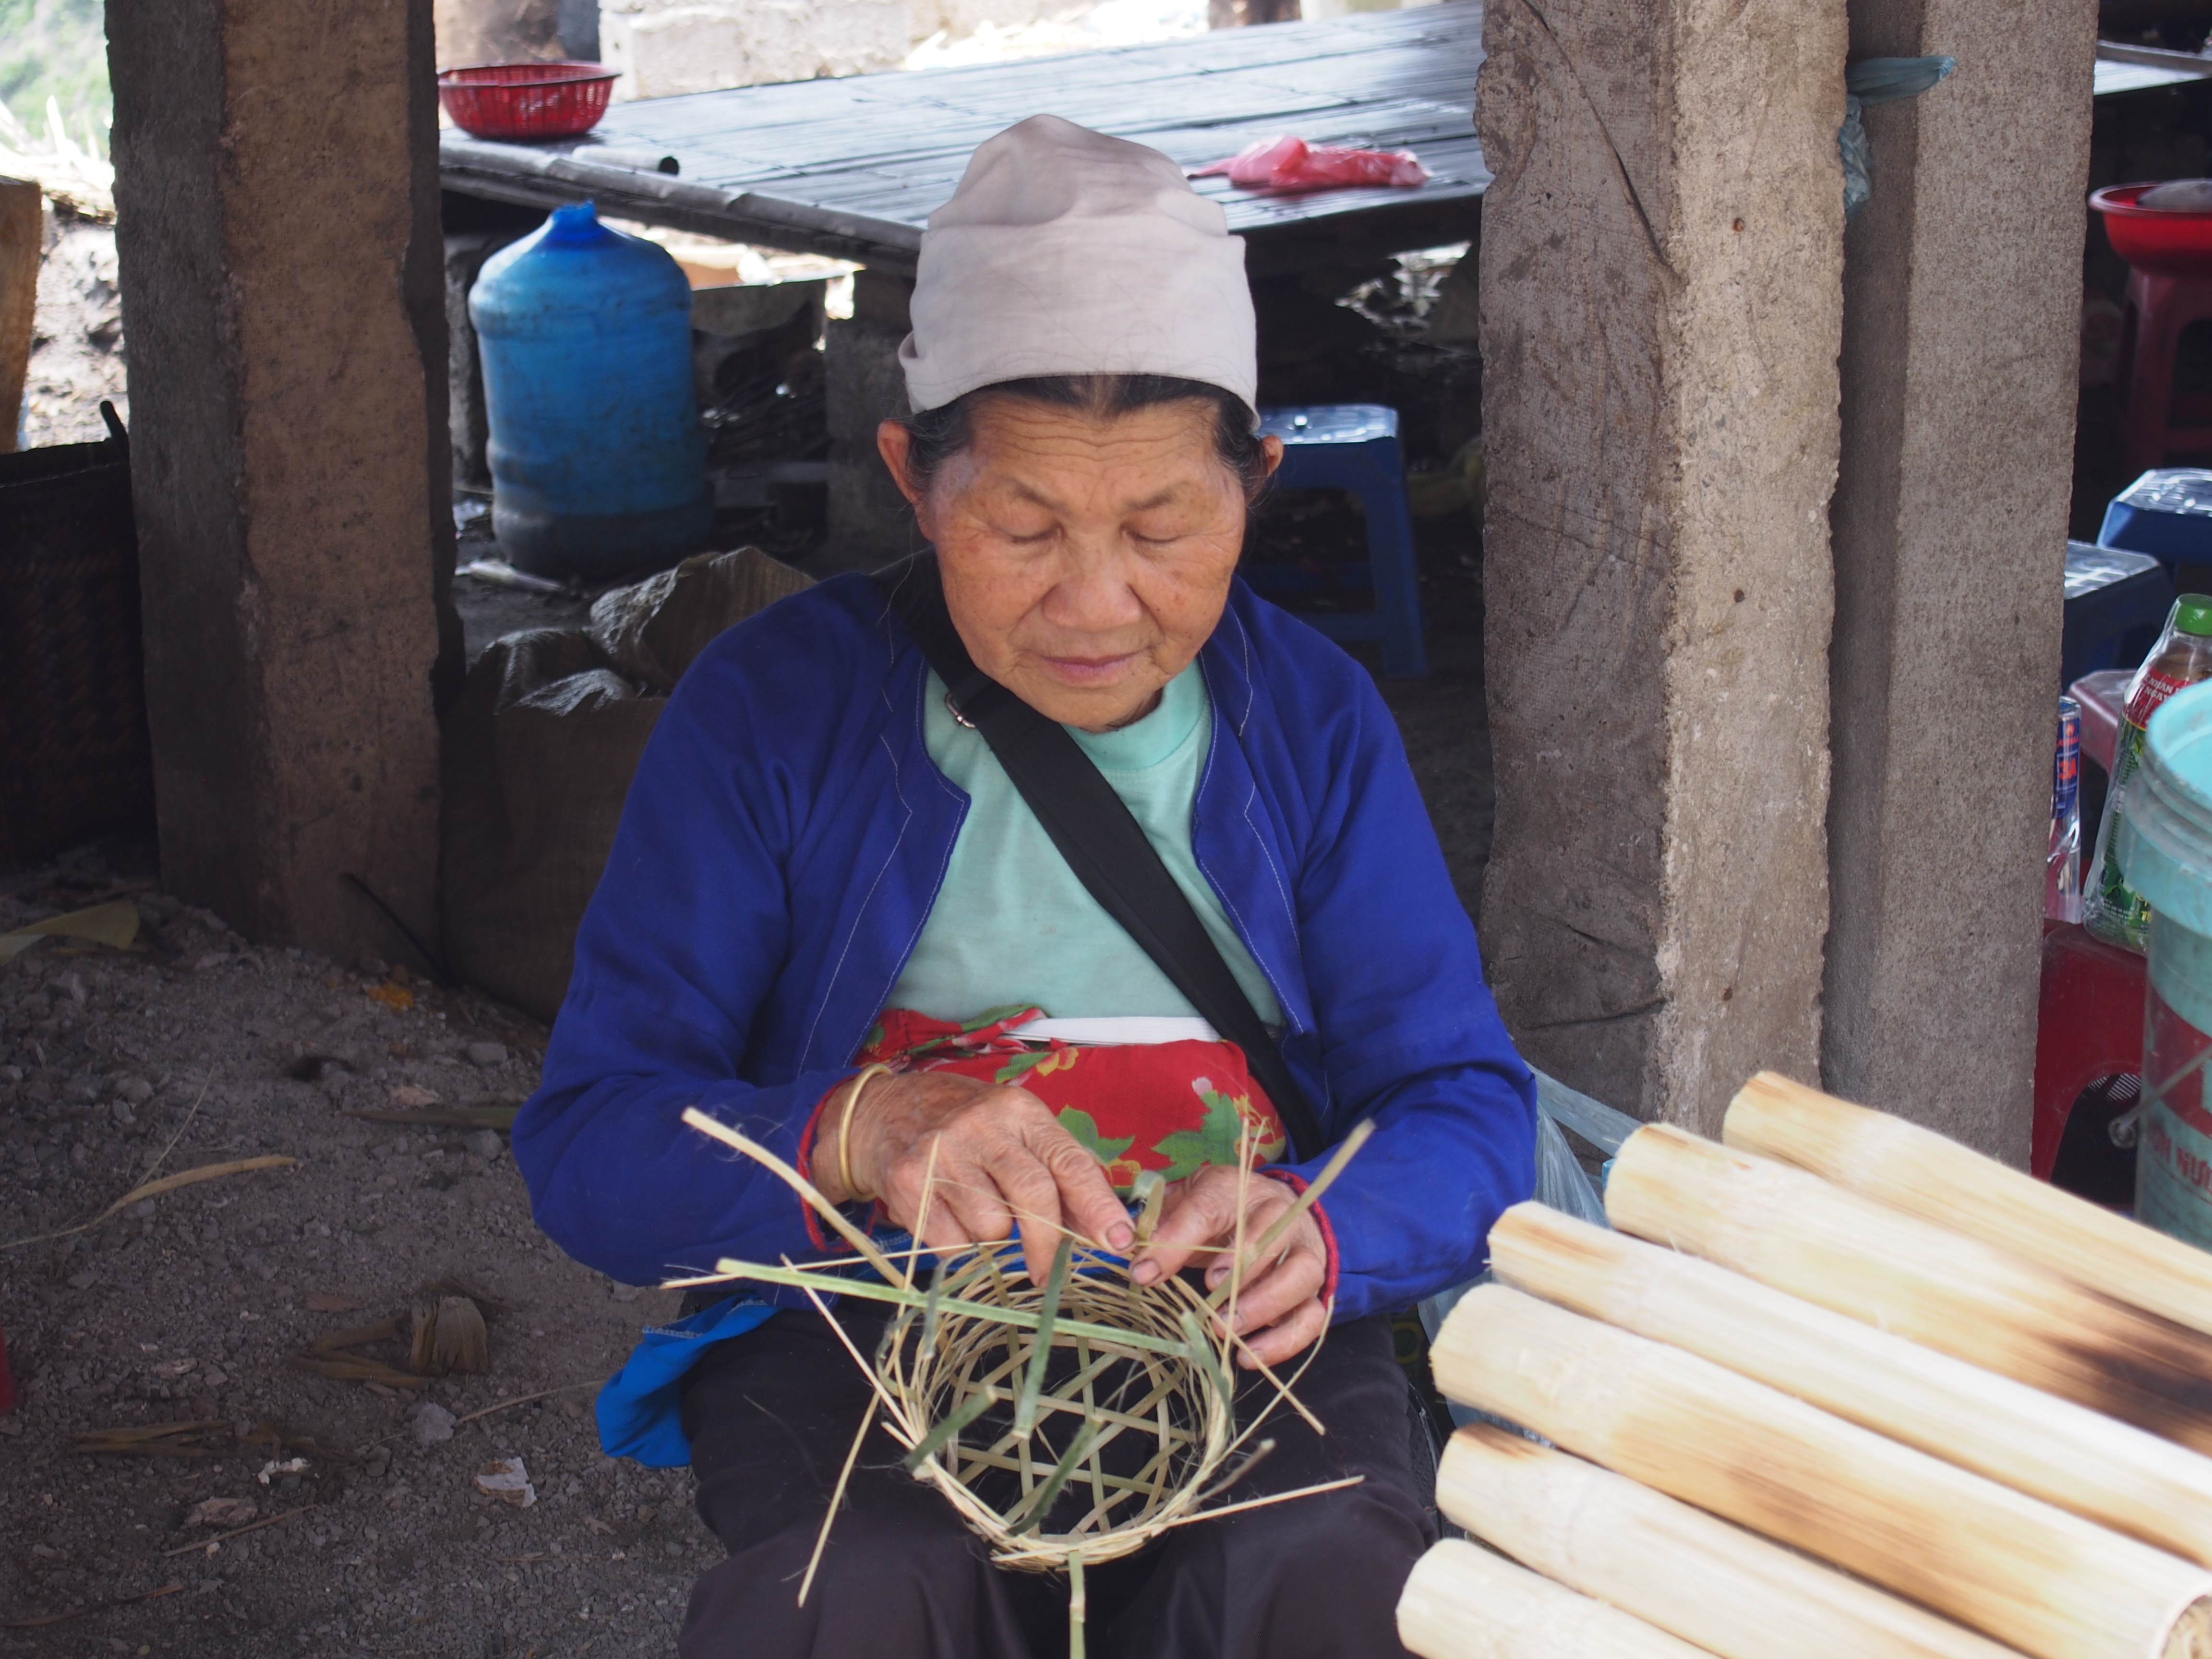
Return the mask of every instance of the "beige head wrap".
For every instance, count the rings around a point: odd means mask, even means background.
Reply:
[[[1256,392],[1255,325],[1240,238],[1229,235],[1221,208],[1193,191],[1175,163],[1160,152],[1045,114],[1024,120],[977,147],[952,198],[932,216],[921,241],[910,332],[899,354],[914,410],[936,409],[978,387],[1031,376],[1115,373],[1172,375],[1224,388],[1254,406]]]

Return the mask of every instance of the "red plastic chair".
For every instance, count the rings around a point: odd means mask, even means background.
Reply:
[[[2133,474],[2160,466],[2172,453],[2212,453],[2212,398],[2188,398],[2177,408],[2172,383],[2181,333],[2192,323],[2212,320],[2212,277],[2132,272],[2127,286],[2118,390],[2125,411],[2124,469]]]
[[[2096,940],[2078,923],[2049,926],[2044,939],[2033,1097],[2031,1171],[2040,1180],[2051,1178],[2070,1111],[2083,1092],[2103,1078],[2142,1073],[2148,963],[2139,954]]]

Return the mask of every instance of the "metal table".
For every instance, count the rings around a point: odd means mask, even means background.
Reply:
[[[1315,256],[1314,243],[1386,252],[1466,240],[1490,174],[1473,130],[1474,86],[1481,53],[1481,0],[1448,0],[1419,9],[1219,31],[1196,39],[1000,64],[774,84],[620,104],[585,138],[538,145],[484,142],[450,130],[441,139],[441,181],[448,190],[538,207],[589,198],[611,215],[727,239],[910,272],[927,215],[949,197],[972,149],[987,137],[1030,114],[1049,112],[1158,148],[1189,170],[1234,154],[1255,140],[1292,131],[1314,142],[1414,150],[1434,176],[1419,190],[1352,189],[1281,197],[1232,189],[1220,178],[1194,181],[1201,191],[1223,202],[1231,230],[1248,237],[1255,272],[1298,268]]]

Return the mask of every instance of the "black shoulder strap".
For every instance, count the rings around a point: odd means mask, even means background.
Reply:
[[[878,584],[948,690],[955,715],[978,730],[1077,878],[1216,1030],[1241,1047],[1301,1157],[1316,1156],[1325,1143],[1320,1124],[1277,1046],[1189,902],[1127,805],[1068,732],[976,668],[948,614],[933,552],[926,551],[877,574]]]

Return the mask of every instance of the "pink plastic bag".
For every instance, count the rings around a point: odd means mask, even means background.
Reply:
[[[1191,177],[1226,175],[1237,187],[1293,191],[1360,185],[1417,187],[1431,176],[1411,151],[1386,152],[1337,146],[1315,146],[1293,135],[1255,143],[1234,157],[1197,169]]]

